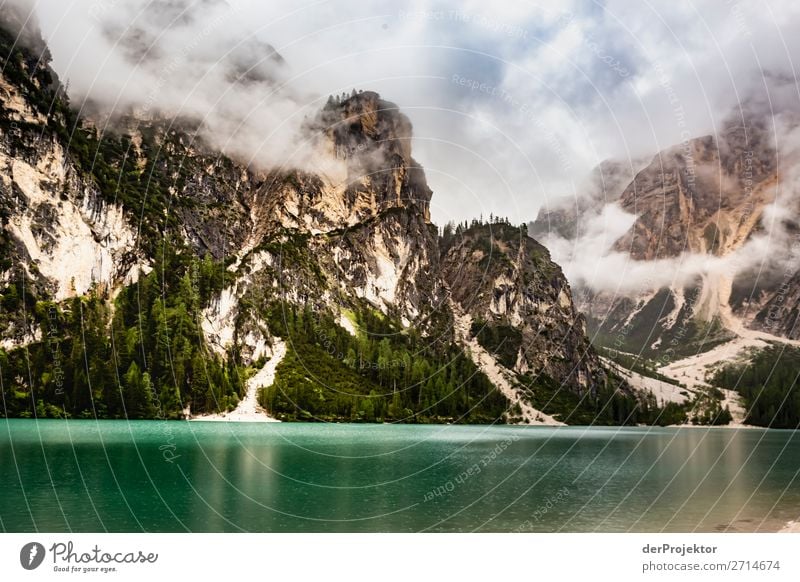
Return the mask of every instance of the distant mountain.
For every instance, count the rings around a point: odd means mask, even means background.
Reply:
[[[749,111],[726,120],[717,135],[695,138],[661,152],[644,164],[605,162],[597,169],[584,197],[544,209],[528,229],[553,249],[574,249],[570,261],[594,266],[581,272],[583,278],[574,285],[577,308],[587,316],[587,327],[593,343],[635,388],[649,388],[680,401],[668,383],[679,383],[693,401],[691,417],[731,418],[736,423],[783,426],[798,422],[796,402],[792,394],[796,381],[793,359],[800,340],[800,256],[797,250],[800,204],[793,187],[797,160],[790,143],[798,122],[790,116],[772,118]],[[765,369],[773,358],[772,372],[762,385],[747,384],[759,375],[741,373],[751,363]],[[615,240],[610,218],[622,213],[632,218],[630,227]],[[618,275],[592,282],[590,274],[603,275],[611,267]],[[612,234],[609,248],[603,248],[598,231]],[[727,383],[738,370],[743,382]],[[761,402],[756,396],[768,385]]]
[[[592,171],[584,188],[578,197],[559,201],[553,205],[544,205],[535,221],[531,222],[528,227],[530,236],[544,239],[554,235],[573,240],[585,233],[586,218],[598,215],[606,205],[618,202],[624,191],[641,169],[650,164],[650,158],[624,161],[605,160]]]
[[[771,240],[771,257],[750,256],[738,259],[745,246],[764,233],[764,223],[773,219],[766,215],[775,200],[796,205],[789,195],[779,196],[788,183],[779,180],[775,140],[765,119],[755,116],[727,121],[717,136],[699,137],[659,153],[622,188],[614,188],[601,204],[582,203],[576,211],[571,200],[564,208],[544,210],[530,228],[545,239],[553,235],[575,241],[587,223],[598,216],[606,204],[613,204],[636,217],[632,227],[613,245],[615,250],[643,263],[673,259],[686,261],[686,270],[693,268],[688,256],[730,257],[731,267],[699,274],[695,280],[659,289],[643,283],[637,293],[599,292],[588,285],[580,290],[581,308],[587,313],[592,331],[604,342],[622,333],[625,350],[656,356],[669,346],[682,355],[698,352],[742,334],[743,329],[759,330],[789,339],[797,339],[800,329],[798,325],[798,270],[776,260],[782,258],[791,266],[791,257],[787,242],[778,237]],[[797,215],[779,218],[782,234],[798,232]],[[596,201],[596,196],[588,195],[587,200]],[[751,267],[739,267],[747,260]]]

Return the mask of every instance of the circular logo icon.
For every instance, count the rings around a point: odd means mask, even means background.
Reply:
[[[45,549],[43,545],[37,542],[30,542],[23,546],[20,552],[20,562],[23,568],[27,570],[33,570],[40,566],[45,557]]]

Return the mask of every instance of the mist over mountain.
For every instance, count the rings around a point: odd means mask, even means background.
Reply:
[[[397,102],[415,126],[414,149],[438,195],[431,209],[435,221],[441,224],[495,214],[523,223],[560,198],[582,199],[584,177],[604,159],[637,160],[697,136],[718,134],[726,117],[752,103],[780,112],[796,102],[792,56],[798,49],[796,35],[799,15],[790,2],[770,2],[768,11],[747,3],[696,2],[678,11],[671,1],[642,5],[613,1],[601,6],[579,0],[540,6],[470,2],[357,3],[205,1],[156,2],[141,0],[115,2],[41,0],[38,4],[43,32],[54,54],[54,68],[68,85],[73,105],[123,112],[132,107],[173,117],[196,117],[206,129],[202,135],[222,150],[271,167],[279,160],[295,166],[316,159],[297,130],[324,105],[327,97],[356,89],[375,91]],[[237,81],[245,69],[249,82]]]
[[[625,348],[657,355],[675,330],[690,326],[692,330],[681,347],[690,350],[749,333],[748,328],[790,340],[797,339],[797,312],[794,284],[797,278],[800,199],[795,188],[798,164],[798,115],[788,110],[772,115],[752,107],[744,119],[732,114],[718,135],[694,138],[661,152],[634,173],[623,172],[625,180],[616,180],[620,165],[609,161],[597,169],[597,175],[610,174],[611,179],[589,194],[578,207],[555,208],[541,214],[530,230],[545,241],[585,299],[581,304],[596,324],[595,330],[607,339],[631,325],[638,330],[625,339]]]
[[[85,116],[73,107],[49,66],[49,55],[21,45],[3,28],[1,177],[2,181],[2,369],[6,416],[88,416],[102,418],[186,418],[214,414],[289,420],[562,424],[594,421],[602,424],[667,423],[686,416],[683,408],[662,409],[650,393],[638,392],[603,365],[586,338],[584,318],[574,308],[569,284],[546,250],[505,219],[477,220],[439,230],[430,220],[431,191],[423,168],[412,156],[412,123],[395,104],[368,90],[331,96],[298,130],[322,159],[315,172],[278,159],[272,167],[225,155],[193,117],[165,117],[133,108],[105,119],[97,108]]]
[[[648,41],[638,49],[609,19],[578,4],[562,13],[533,11],[512,28],[476,4],[443,12],[420,10],[365,15],[358,10],[184,0],[87,5],[85,13],[58,4],[15,2],[4,7],[3,130],[3,370],[12,414],[123,416],[131,398],[135,417],[185,418],[206,414],[270,415],[287,420],[573,423],[607,424],[745,421],[732,389],[712,390],[702,373],[686,382],[670,367],[686,357],[724,346],[734,352],[796,338],[797,298],[797,106],[787,62],[768,32],[775,22],[756,14],[745,32],[713,6],[699,7],[717,15],[713,31],[725,37],[718,59],[708,57],[693,19],[683,14],[677,41],[634,10],[628,26]],[[746,32],[764,32],[756,69],[737,41]],[[654,364],[609,359],[608,348],[660,360]],[[25,375],[26,368],[41,370],[63,352],[60,374]],[[739,64],[726,78],[716,74],[734,56]],[[467,39],[453,50],[442,48],[443,38]],[[779,28],[791,27],[797,16],[789,9]],[[539,221],[523,225],[541,207]],[[353,31],[343,44],[341,26]]]

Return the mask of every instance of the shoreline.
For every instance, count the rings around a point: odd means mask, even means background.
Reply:
[[[123,418],[46,418],[0,417],[0,421],[50,421],[103,422],[165,422],[172,423],[195,422],[237,422],[262,424],[267,423],[280,423],[286,425],[304,424],[309,425],[396,426],[418,427],[431,426],[475,427],[506,429],[544,430],[546,429],[608,430],[678,429],[730,430],[735,429],[773,431],[779,432],[794,431],[798,429],[775,428],[763,427],[755,425],[669,425],[665,426],[651,425],[563,425],[527,424],[467,423],[433,422],[423,423],[372,422],[354,422],[350,420],[337,421],[279,420],[261,412],[253,421],[247,418],[231,416],[234,411],[226,413],[217,413],[187,418],[166,419],[162,418],[129,419]]]

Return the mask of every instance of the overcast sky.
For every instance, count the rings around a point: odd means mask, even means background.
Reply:
[[[296,146],[291,139],[303,117],[317,110],[329,94],[367,88],[400,105],[415,125],[414,157],[425,166],[434,195],[431,212],[436,223],[492,213],[520,222],[534,218],[540,206],[561,197],[580,195],[587,172],[604,158],[636,158],[679,142],[686,137],[713,133],[722,120],[746,100],[784,107],[771,92],[772,83],[795,84],[794,55],[800,55],[800,4],[794,1],[678,1],[541,2],[468,0],[445,2],[256,0],[162,0],[41,0],[37,7],[43,32],[51,47],[56,68],[76,103],[88,96],[103,104],[182,112],[204,117],[227,151],[263,162],[283,163]],[[230,70],[243,65],[268,81],[245,86],[230,82]],[[271,58],[266,43],[274,46],[286,62]]]

